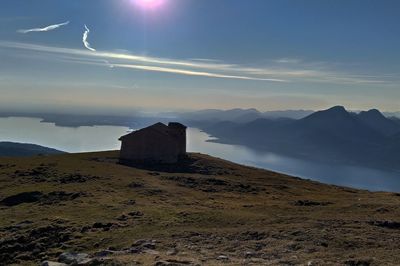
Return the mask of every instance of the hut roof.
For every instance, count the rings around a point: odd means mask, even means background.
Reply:
[[[150,131],[167,136],[170,136],[170,128],[166,125],[162,123],[158,122],[160,123],[157,123],[148,127],[138,130],[132,132],[119,138],[121,141],[127,138],[130,138],[135,136],[135,135]]]

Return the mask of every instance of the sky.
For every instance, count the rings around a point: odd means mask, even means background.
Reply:
[[[392,0],[155,0],[2,0],[0,4],[0,107],[4,110],[35,110],[121,112],[136,110],[167,110],[256,108],[262,111],[296,109],[321,109],[336,105],[343,105],[352,110],[378,108],[383,111],[400,111],[400,85],[400,1]]]

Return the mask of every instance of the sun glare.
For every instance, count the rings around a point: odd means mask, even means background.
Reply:
[[[134,3],[138,6],[144,9],[152,9],[160,7],[166,1],[164,0],[134,0]]]

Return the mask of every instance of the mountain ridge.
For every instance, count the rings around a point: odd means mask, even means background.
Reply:
[[[400,162],[397,155],[400,151],[395,151],[390,147],[391,143],[396,141],[390,137],[400,132],[400,125],[385,117],[377,110],[373,110],[360,114],[349,112],[342,106],[337,106],[324,110],[316,112],[304,118],[295,120],[295,119],[278,120],[274,119],[259,119],[246,123],[231,124],[226,130],[223,123],[210,124],[202,128],[218,140],[212,141],[225,143],[244,145],[260,151],[270,151],[312,159],[322,160],[330,162],[337,161],[347,163],[356,163],[378,167],[400,169]],[[373,123],[378,117],[379,125]]]

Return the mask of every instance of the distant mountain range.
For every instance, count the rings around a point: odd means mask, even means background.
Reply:
[[[301,119],[315,112],[311,110],[282,110],[261,112],[254,108],[246,109],[235,108],[230,110],[210,109],[196,111],[178,112],[164,112],[148,114],[139,112],[135,112],[131,115],[103,115],[99,114],[95,115],[89,115],[46,113],[18,112],[0,112],[0,117],[31,117],[40,118],[45,123],[55,123],[56,126],[71,127],[90,126],[103,125],[128,127],[135,129],[148,126],[155,123],[160,122],[167,123],[171,121],[178,121],[190,125],[199,127],[207,124],[227,121],[241,123],[251,122],[255,120],[264,118],[269,119],[279,119],[283,118],[296,119]],[[400,112],[384,113],[385,116],[400,123]]]
[[[268,151],[325,161],[358,164],[374,167],[395,169],[400,170],[400,120],[395,118],[387,118],[379,111],[375,109],[358,113],[348,112],[343,106],[336,106],[327,110],[315,112],[301,119],[279,118],[280,119],[262,118],[256,119],[250,122],[238,123],[240,122],[225,121],[213,123],[203,123],[200,128],[217,138],[216,142],[244,145],[260,151]]]
[[[400,119],[400,112],[386,112],[383,114],[387,117],[396,117],[396,118]]]
[[[242,123],[246,122],[250,122],[260,118],[286,118],[299,119],[305,117],[310,114],[314,112],[310,110],[295,110],[273,111],[261,112],[256,109],[243,109],[235,108],[237,109],[224,110],[214,109],[210,109],[190,112],[180,113],[174,115],[179,118],[185,120],[190,122],[188,123],[201,123],[205,121],[211,122],[209,121],[217,122],[228,121]]]
[[[41,155],[60,154],[64,153],[64,152],[54,149],[32,144],[19,143],[9,142],[0,142],[0,157],[21,157],[37,155]]]

